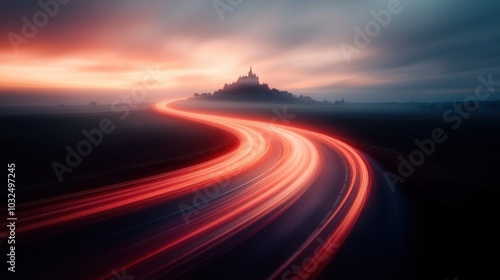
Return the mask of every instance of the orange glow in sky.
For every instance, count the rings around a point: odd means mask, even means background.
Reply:
[[[389,101],[448,100],[470,93],[470,82],[485,72],[496,72],[498,68],[496,57],[482,58],[477,54],[493,54],[497,47],[491,38],[494,24],[486,24],[498,18],[488,6],[474,8],[484,9],[484,16],[471,17],[469,4],[457,4],[453,1],[400,3],[397,13],[392,14],[390,23],[379,25],[373,15],[387,8],[387,0],[347,2],[320,0],[314,2],[294,1],[287,3],[276,1],[233,1],[234,6],[220,14],[211,1],[197,0],[182,1],[116,0],[105,1],[61,0],[43,0],[42,3],[60,3],[50,14],[36,1],[5,1],[0,4],[0,34],[4,35],[0,43],[0,99],[14,91],[33,90],[46,93],[55,92],[67,96],[77,92],[116,92],[126,90],[140,82],[146,67],[159,67],[163,82],[157,86],[164,98],[190,96],[195,92],[212,92],[244,75],[251,64],[263,83],[278,89],[332,101],[344,97],[350,101]],[[340,47],[347,44],[357,47],[355,54],[346,59],[346,52]],[[371,36],[357,32],[366,32],[366,26],[380,26]],[[472,23],[469,31],[459,27],[468,22]],[[419,24],[422,17],[426,17],[426,24]],[[451,32],[450,26],[457,26],[456,32]],[[449,14],[450,6],[457,13]]]
[[[263,82],[282,90],[297,91],[326,87],[332,84],[359,85],[381,80],[341,69],[338,65],[345,63],[341,52],[333,43],[332,38],[315,37],[302,40],[302,36],[311,36],[302,28],[312,28],[322,22],[306,23],[313,18],[312,11],[305,14],[292,27],[284,28],[288,21],[280,22],[276,14],[260,13],[258,20],[252,16],[257,12],[251,7],[241,8],[240,15],[236,14],[221,21],[211,4],[171,4],[144,5],[129,1],[118,6],[103,4],[91,5],[76,1],[59,7],[58,13],[48,20],[46,25],[40,27],[32,38],[23,33],[27,28],[22,14],[34,25],[32,15],[41,8],[36,5],[19,13],[20,17],[14,16],[4,20],[9,23],[1,28],[7,39],[0,42],[0,90],[37,90],[61,92],[75,90],[128,90],[140,81],[146,67],[158,67],[163,82],[156,87],[173,95],[190,95],[196,92],[209,92],[219,89],[226,83],[233,82],[252,65]],[[313,16],[323,21],[327,19],[327,14]]]

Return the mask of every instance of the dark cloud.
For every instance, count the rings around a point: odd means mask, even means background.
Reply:
[[[494,79],[500,80],[500,2],[491,0],[470,1],[464,0],[417,1],[401,0],[403,11],[397,15],[393,15],[391,21],[361,54],[349,63],[340,56],[339,44],[343,42],[353,44],[354,26],[362,27],[373,18],[369,12],[385,9],[389,0],[362,1],[293,0],[285,1],[244,1],[232,11],[224,13],[224,21],[220,21],[211,1],[197,0],[175,1],[140,0],[119,0],[97,1],[70,0],[40,33],[24,47],[25,52],[51,57],[111,50],[115,56],[146,62],[182,57],[181,62],[195,59],[193,54],[216,42],[225,49],[242,48],[237,61],[262,65],[263,71],[289,73],[293,67],[298,76],[313,82],[318,78],[318,86],[310,85],[286,89],[313,93],[322,92],[322,96],[343,91],[353,94],[363,92],[363,96],[368,96],[399,99],[402,91],[407,92],[405,98],[418,100],[423,96],[436,100],[459,99],[474,86],[478,75],[493,74]],[[20,0],[5,0],[0,3],[0,32],[4,38],[0,42],[0,52],[9,53],[12,48],[6,35],[10,32],[19,33],[22,23],[20,19],[25,16],[29,18],[40,8],[36,1]],[[118,71],[135,67],[140,63],[104,62],[82,68],[83,71]],[[325,54],[319,58],[313,54]],[[177,47],[180,41],[184,47]]]
[[[411,3],[406,2],[405,8],[399,15],[393,16],[391,24],[380,32],[380,36],[375,38],[369,48],[376,49],[377,55],[364,59],[355,60],[351,65],[345,67],[350,71],[362,71],[370,74],[396,78],[391,84],[383,85],[381,89],[394,90],[432,90],[436,92],[436,99],[439,99],[439,91],[452,90],[459,92],[475,86],[477,76],[491,73],[500,81],[500,18],[497,14],[500,10],[500,2],[488,1],[439,1],[438,5],[428,0]]]

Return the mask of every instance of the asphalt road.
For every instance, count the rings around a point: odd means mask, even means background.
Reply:
[[[239,140],[237,147],[225,154],[202,163],[155,176],[33,202],[20,206],[19,219],[23,221],[16,230],[23,237],[22,244],[41,254],[26,257],[23,265],[31,268],[27,274],[56,279],[86,279],[161,279],[189,278],[220,279],[313,279],[319,276],[342,246],[362,212],[370,192],[372,177],[370,166],[362,154],[347,144],[331,137],[304,129],[282,126],[267,122],[172,109],[166,102],[155,105],[158,113],[220,128],[234,134]]]

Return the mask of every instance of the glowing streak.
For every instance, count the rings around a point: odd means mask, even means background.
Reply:
[[[313,278],[317,276],[330,260],[338,248],[334,245],[343,243],[358,218],[369,194],[370,183],[370,173],[368,165],[360,153],[348,145],[331,137],[308,130],[277,125],[256,121],[177,110],[169,107],[169,102],[161,102],[154,107],[157,112],[216,127],[234,134],[239,140],[238,146],[228,153],[209,161],[167,173],[78,193],[65,195],[22,205],[20,233],[67,223],[82,225],[150,207],[192,193],[197,189],[213,184],[219,177],[234,178],[241,174],[251,174],[257,170],[262,172],[238,187],[232,187],[226,191],[189,224],[174,224],[167,230],[156,232],[140,243],[128,247],[140,246],[145,249],[121,267],[133,268],[147,265],[152,259],[162,256],[162,264],[154,266],[146,277],[158,272],[172,271],[187,261],[195,258],[212,249],[219,252],[224,245],[235,239],[240,241],[274,220],[288,209],[311,187],[322,167],[322,159],[315,143],[320,142],[339,153],[347,164],[349,179],[341,201],[310,238],[280,267],[271,277],[276,278],[289,266],[298,260],[311,250],[313,240],[321,234],[329,236],[323,249],[314,253],[314,258],[321,259],[315,272],[301,272]],[[325,251],[331,252],[327,258],[319,258]],[[269,167],[265,171],[258,168],[265,164]],[[106,273],[102,278],[113,277]]]
[[[23,205],[27,209],[36,209],[24,211],[22,217],[26,224],[18,229],[22,232],[66,222],[73,222],[77,219],[93,216],[93,220],[105,218],[107,216],[94,217],[99,214],[120,211],[127,212],[138,208],[150,206],[155,203],[164,202],[192,192],[197,188],[212,183],[215,179],[212,174],[228,175],[239,173],[249,168],[262,158],[269,144],[265,140],[254,128],[244,126],[226,118],[212,117],[210,122],[199,115],[193,114],[181,114],[177,113],[176,116],[205,123],[209,123],[216,127],[222,128],[232,133],[238,137],[240,144],[235,150],[218,158],[197,165],[160,175],[132,181],[111,186],[58,197]]]
[[[343,219],[337,226],[335,231],[331,233],[329,237],[320,250],[314,252],[312,259],[316,260],[316,263],[319,267],[311,271],[306,271],[302,266],[301,271],[298,275],[307,275],[308,279],[315,279],[333,257],[339,248],[338,244],[342,244],[354,225],[368,197],[371,183],[370,172],[366,161],[355,149],[340,141],[321,134],[302,130],[302,133],[318,139],[328,144],[339,151],[347,161],[351,175],[351,180],[346,194],[337,208],[318,229],[300,247],[301,249],[297,250],[269,279],[276,279],[289,267],[294,263],[301,263],[307,256],[299,260],[299,256],[305,252],[306,248],[311,249],[313,242],[321,235],[325,235],[326,228],[330,227],[334,220],[339,214],[349,199],[354,195],[354,199]]]

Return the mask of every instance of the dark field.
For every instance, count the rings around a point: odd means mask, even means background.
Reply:
[[[225,132],[213,128],[166,117],[148,108],[134,111],[122,121],[117,113],[109,112],[85,112],[75,113],[61,112],[50,114],[46,112],[18,115],[10,113],[0,117],[0,124],[4,129],[0,132],[3,144],[6,148],[5,160],[16,163],[19,180],[18,196],[21,201],[77,191],[130,180],[161,173],[204,161],[229,150],[236,144],[236,138]],[[103,134],[101,145],[93,146],[92,151],[88,156],[82,157],[81,164],[73,168],[73,172],[62,174],[63,182],[59,182],[51,164],[56,161],[66,165],[67,145],[75,151],[79,142],[87,139],[82,130],[90,131],[99,128],[100,120],[109,118],[116,129],[108,134]]]
[[[454,123],[443,121],[444,108],[424,109],[418,106],[372,105],[314,106],[274,104],[245,104],[202,102],[179,102],[180,107],[205,110],[226,114],[236,114],[278,124],[285,124],[313,129],[339,138],[363,151],[381,166],[375,173],[377,183],[368,207],[332,268],[325,272],[325,277],[350,275],[350,279],[371,279],[383,275],[396,280],[398,275],[419,279],[465,279],[493,273],[498,260],[488,258],[489,254],[495,255],[500,248],[498,237],[500,233],[494,226],[500,219],[499,195],[500,180],[498,159],[500,155],[500,112],[482,110],[472,113],[455,131],[451,127]],[[69,112],[25,114],[8,113],[1,116],[0,123],[5,128],[1,133],[7,161],[16,163],[19,180],[17,192],[21,202],[124,181],[164,172],[199,162],[230,150],[237,143],[235,138],[219,130],[162,116],[147,108],[132,112],[125,120],[120,120],[117,114],[103,111],[74,113]],[[72,172],[64,174],[64,181],[60,184],[50,164],[55,160],[64,164],[67,145],[74,148],[84,137],[82,129],[93,130],[103,118],[109,118],[116,127],[112,133],[104,135],[103,140]],[[385,169],[398,174],[399,154],[406,156],[417,148],[413,140],[430,138],[435,128],[443,128],[448,138],[443,144],[436,144],[435,151],[402,183],[398,183],[393,193],[384,178]],[[391,208],[383,205],[395,197],[402,198],[400,213],[387,213]],[[386,216],[399,216],[399,225],[393,225]],[[354,257],[358,262],[349,262]],[[358,267],[366,267],[362,272]]]
[[[413,271],[401,272],[405,277],[412,276],[419,279],[471,279],[475,279],[481,275],[494,275],[498,258],[489,258],[500,250],[500,231],[495,227],[500,218],[500,180],[498,160],[500,156],[500,112],[481,108],[463,120],[457,129],[452,128],[458,120],[445,122],[443,115],[448,108],[436,106],[423,106],[416,104],[349,104],[337,106],[312,106],[276,104],[237,104],[228,102],[221,104],[191,101],[178,105],[185,108],[204,108],[220,113],[236,113],[269,122],[310,128],[339,138],[363,151],[381,165],[383,169],[398,175],[399,155],[406,157],[417,147],[414,141],[430,138],[434,129],[442,128],[447,136],[446,142],[436,145],[434,153],[426,157],[422,165],[415,167],[415,172],[402,183],[397,183],[393,195],[402,197],[405,201],[400,213],[408,223],[406,227],[407,241],[414,244],[405,246],[414,251],[411,256],[400,255],[395,258],[403,258],[398,265],[395,260],[370,258],[358,267],[372,267],[375,276],[380,268],[377,264],[390,266],[396,274],[399,266]],[[366,237],[375,235],[378,239],[388,238],[383,234],[391,230],[389,225],[379,225],[385,221],[374,222],[369,219],[384,219],[380,210],[390,199],[382,196],[378,190],[372,196],[372,202],[367,211],[362,219],[368,228],[358,225],[352,235],[353,242],[367,243]],[[383,255],[391,249],[381,244],[372,244],[370,249]],[[353,279],[370,275],[367,271],[357,272],[356,266],[351,265]],[[380,188],[390,188],[382,173],[377,175]],[[363,254],[353,257],[364,259]],[[416,262],[411,265],[404,261]]]

